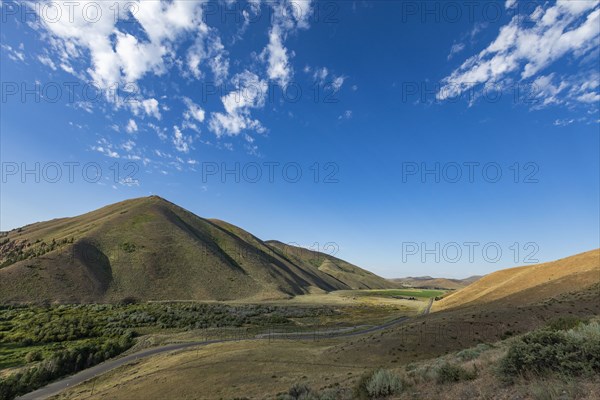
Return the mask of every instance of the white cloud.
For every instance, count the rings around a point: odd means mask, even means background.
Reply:
[[[173,127],[174,132],[172,141],[175,146],[176,150],[184,153],[188,153],[190,149],[190,146],[192,142],[192,136],[185,136],[177,126]]]
[[[21,42],[18,49],[16,49],[9,45],[1,45],[1,48],[5,50],[7,53],[9,58],[14,61],[21,61],[21,62],[25,61],[25,55],[23,51],[24,50],[24,46]]]
[[[353,112],[350,110],[346,110],[343,114],[338,117],[339,120],[345,119],[347,120],[352,118]]]
[[[238,134],[244,130],[253,130],[264,133],[265,129],[259,121],[251,118],[250,113],[251,109],[260,108],[264,107],[266,94],[268,86],[266,81],[260,79],[256,74],[246,71],[233,77],[232,82],[236,89],[221,98],[223,104],[225,109],[225,113],[217,112],[211,114],[211,118],[209,124],[210,129],[219,137],[226,135],[233,136]]]
[[[299,29],[307,29],[309,26],[308,22],[309,18],[312,13],[312,0],[282,0],[282,1],[270,3],[273,9],[272,14],[272,25],[269,31],[269,42],[261,54],[261,59],[265,60],[267,64],[267,74],[270,79],[276,82],[282,87],[286,87],[291,80],[294,72],[289,59],[294,55],[288,51],[284,44],[288,34]]]
[[[576,121],[573,119],[561,119],[563,120],[558,119],[554,121],[553,125],[558,126],[565,126],[570,125]]]
[[[465,49],[465,45],[462,43],[455,43],[451,48],[449,55],[447,57],[448,60],[452,59],[454,55],[464,50]]]
[[[600,94],[598,93],[594,93],[588,92],[577,97],[577,98],[580,102],[589,103],[596,103],[600,102]]]
[[[131,140],[128,140],[121,145],[121,148],[129,152],[133,150],[135,146],[135,142]]]
[[[598,46],[600,16],[599,1],[576,1],[558,0],[555,5],[544,9],[540,6],[530,17],[528,22],[520,15],[515,16],[508,24],[502,27],[496,39],[486,48],[476,55],[468,59],[458,68],[442,80],[442,86],[437,96],[440,100],[459,95],[479,85],[507,79],[511,73],[518,74],[520,80],[531,78],[568,53],[575,59],[582,57]]]
[[[205,118],[205,111],[199,106],[193,102],[190,98],[184,97],[184,102],[187,108],[184,112],[184,117],[187,121],[192,119],[199,122],[203,122]]]
[[[121,68],[126,82],[135,82],[145,75],[148,71],[152,71],[159,76],[165,72],[165,67],[163,63],[163,58],[167,52],[167,47],[163,46],[160,42],[156,43],[151,42],[145,43],[141,42],[133,35],[126,33],[117,32],[117,41],[115,50],[119,58]]]
[[[269,43],[263,53],[263,57],[267,57],[268,65],[267,72],[269,79],[277,82],[280,86],[285,88],[289,83],[293,74],[293,69],[289,61],[287,49],[283,46],[283,42],[281,28],[278,26],[273,26],[269,34]]]
[[[505,7],[506,9],[510,9],[514,7],[516,5],[517,1],[518,0],[506,0],[505,3]]]
[[[107,141],[106,139],[102,138],[97,142],[98,146],[92,146],[92,149],[105,155],[111,158],[120,158],[120,156],[117,152],[113,150],[113,148],[112,144]]]
[[[315,81],[324,82],[327,77],[329,72],[327,68],[325,67],[321,68],[316,68],[314,74],[313,73],[313,78]]]
[[[39,16],[40,24],[50,36],[49,43],[59,56],[63,62],[82,57],[89,53],[89,67],[87,71],[90,79],[102,89],[124,81],[135,82],[149,72],[160,74],[165,70],[164,59],[173,55],[176,40],[182,33],[205,29],[205,25],[201,20],[202,10],[200,0],[149,1],[135,2],[136,12],[131,15],[128,10],[129,2],[121,0],[113,2],[82,1],[77,3],[72,13],[63,12],[60,18],[49,20],[43,13],[44,7],[33,7]],[[149,40],[143,41],[129,33],[121,31],[116,22],[133,18],[142,28]],[[99,17],[96,21],[85,17],[83,10],[86,5],[98,10]],[[59,3],[59,8],[66,11],[68,6]],[[120,11],[115,16],[115,9]]]
[[[126,132],[131,134],[134,133],[138,131],[138,127],[136,122],[132,119],[130,119],[126,127]]]
[[[149,98],[141,101],[137,100],[128,102],[129,105],[132,111],[136,116],[140,114],[141,110],[146,114],[144,115],[152,116],[160,121],[161,115],[159,107],[159,102],[154,98]]]
[[[216,30],[209,29],[207,30],[200,30],[197,34],[194,44],[188,50],[186,58],[187,68],[196,79],[202,79],[204,75],[201,70],[202,63],[206,63],[212,72],[216,85],[222,84],[229,74],[229,69],[230,65],[224,45],[222,43],[221,38],[217,35]]]
[[[51,58],[46,55],[41,55],[37,57],[40,62],[45,65],[52,69],[54,71],[58,70],[56,65],[52,60]]]
[[[334,78],[334,80],[332,82],[332,86],[335,92],[338,92],[344,84],[346,77],[342,76],[341,76]]]

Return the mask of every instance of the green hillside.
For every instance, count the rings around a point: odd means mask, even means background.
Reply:
[[[0,239],[0,302],[115,302],[130,298],[141,300],[223,300],[280,298],[317,291],[364,288],[387,288],[393,283],[336,258],[302,249],[295,251],[282,251],[282,247],[274,242],[264,242],[247,232],[226,222],[201,218],[186,210],[157,196],[153,196],[120,202],[80,216],[37,223],[4,233]],[[314,262],[316,258],[324,261],[319,264]]]

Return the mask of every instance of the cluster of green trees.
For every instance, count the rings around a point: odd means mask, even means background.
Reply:
[[[8,399],[33,390],[61,377],[89,367],[119,354],[129,348],[141,328],[190,330],[195,329],[264,326],[270,324],[294,325],[294,318],[312,317],[334,314],[338,312],[328,307],[294,307],[259,305],[243,305],[235,306],[220,304],[182,303],[149,303],[139,304],[129,302],[122,304],[52,305],[45,306],[27,305],[0,305],[0,350],[7,350],[0,358],[0,364],[30,367],[8,376],[0,382],[0,400]],[[28,346],[36,346],[28,352]]]
[[[35,366],[20,372],[10,375],[4,379],[0,380],[0,400],[11,400],[18,396],[35,390],[54,380],[90,367],[119,354],[131,347],[133,343],[133,336],[130,331],[118,338],[93,341],[58,351],[51,358],[45,359]]]
[[[304,308],[260,305],[246,305],[234,306],[219,304],[179,303],[148,303],[144,304],[98,305],[66,305],[42,307],[36,306],[7,306],[0,309],[0,343],[16,343],[26,346],[36,344],[57,343],[97,337],[112,338],[121,336],[128,330],[144,327],[153,327],[159,329],[167,329],[176,328],[185,330],[228,327],[261,326],[276,324],[292,324],[294,318],[314,317],[335,314],[335,310],[323,307],[308,307]]]

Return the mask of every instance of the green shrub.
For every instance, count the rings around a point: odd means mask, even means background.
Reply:
[[[518,341],[511,345],[506,355],[500,362],[499,369],[501,375],[509,380],[513,377],[526,374],[545,375],[552,373],[569,376],[575,376],[585,374],[591,374],[600,372],[600,325],[597,321],[586,324],[581,324],[568,331],[554,331],[547,329],[538,330],[525,335]]]
[[[455,364],[448,363],[444,363],[436,369],[437,383],[441,384],[457,382],[467,380],[474,380],[477,376],[477,372],[474,368],[472,371],[469,371],[463,367]]]
[[[280,400],[348,400],[352,399],[351,393],[348,389],[338,388],[330,388],[319,391],[314,390],[304,383],[295,383],[288,391],[288,393],[278,395],[277,399]]]
[[[370,374],[364,375],[359,381],[354,391],[354,398],[361,399],[372,399],[383,398],[391,395],[398,394],[402,391],[402,382],[400,377],[391,371],[383,369],[380,369]]]
[[[296,383],[289,389],[287,398],[289,399],[298,400],[302,399],[302,400],[310,398],[309,396],[310,396],[312,391],[310,387],[306,384],[304,383]]]
[[[26,362],[29,363],[43,360],[43,354],[42,352],[38,350],[34,350],[34,351],[29,352],[25,357]]]
[[[458,358],[462,361],[466,361],[473,360],[477,358],[484,352],[491,348],[491,346],[483,343],[481,343],[476,346],[476,347],[463,350],[457,353],[457,358]]]
[[[572,316],[563,316],[552,320],[547,324],[547,328],[553,331],[568,330],[574,328],[583,322],[580,318]]]

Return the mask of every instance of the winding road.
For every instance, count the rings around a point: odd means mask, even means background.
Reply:
[[[257,335],[251,338],[242,338],[218,339],[194,342],[171,344],[147,349],[121,357],[108,360],[102,363],[50,384],[20,397],[17,400],[37,400],[46,399],[74,386],[94,378],[119,367],[146,357],[189,348],[219,343],[247,340],[291,340],[325,338],[351,337],[370,333],[386,329],[404,322],[410,319],[409,317],[401,317],[377,326],[371,327],[359,326],[328,330],[309,332],[298,332],[294,333],[274,332]],[[432,299],[420,315],[425,315],[429,313],[433,299]]]

